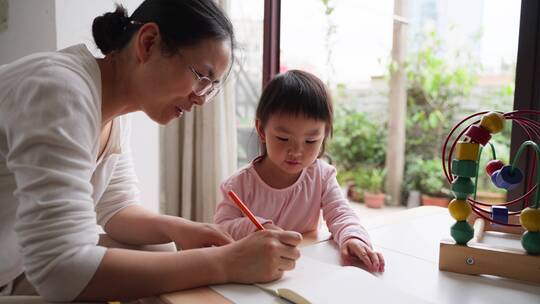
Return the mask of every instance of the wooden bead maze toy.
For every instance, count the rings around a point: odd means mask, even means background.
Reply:
[[[540,115],[540,111],[528,110],[519,110],[506,113],[494,112],[481,112],[470,115],[454,126],[445,141],[442,150],[442,160],[443,170],[455,197],[449,204],[448,209],[451,215],[456,221],[449,231],[453,239],[440,241],[439,269],[466,274],[484,274],[540,283],[540,211],[539,207],[540,195],[538,188],[540,184],[540,173],[534,176],[540,156],[540,149],[537,143],[540,139],[540,123],[527,117],[531,115]],[[517,199],[496,205],[476,200],[476,194],[481,155],[483,150],[489,144],[494,158],[487,163],[485,170],[496,187],[508,190],[515,188],[524,181],[524,173],[515,165],[527,147],[536,153],[536,157],[532,159],[527,181],[526,193]],[[495,147],[489,142],[493,134],[503,131],[506,120],[512,121],[523,130],[529,139],[521,144],[511,165],[506,165],[496,158]],[[498,246],[482,242],[489,235],[490,239],[500,239],[504,241],[513,241],[518,247]],[[446,151],[451,138],[463,124],[463,129],[451,144],[448,155]],[[534,192],[534,199],[530,201]]]

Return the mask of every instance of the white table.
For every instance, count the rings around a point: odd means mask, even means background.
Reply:
[[[387,217],[366,223],[376,250],[382,252],[386,261],[386,272],[379,277],[393,286],[420,298],[435,303],[458,303],[462,304],[471,303],[477,304],[510,303],[515,304],[540,303],[540,286],[529,283],[496,277],[463,275],[438,270],[439,240],[449,237],[450,226],[454,223],[446,208],[423,206],[391,214]],[[231,303],[227,300],[207,287],[190,290],[161,296],[162,301],[169,304],[192,303]],[[323,241],[300,248],[303,254],[327,263],[342,264],[337,247],[333,241]]]

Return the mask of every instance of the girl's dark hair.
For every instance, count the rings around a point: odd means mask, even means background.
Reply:
[[[233,26],[222,10],[211,0],[146,0],[128,17],[125,7],[117,5],[116,10],[95,18],[92,27],[92,32],[96,44],[103,54],[108,54],[113,51],[123,49],[129,42],[136,31],[145,23],[153,22],[158,25],[163,42],[163,50],[165,54],[174,54],[179,48],[194,45],[205,39],[212,39],[221,40],[230,39],[232,50],[235,44]]]
[[[319,158],[324,154],[325,150],[326,139],[332,136],[333,132],[333,111],[332,100],[327,88],[323,82],[313,74],[304,71],[296,70],[291,70],[281,74],[277,75],[268,83],[263,92],[259,101],[256,112],[256,119],[260,120],[262,126],[264,127],[272,115],[276,114],[280,115],[303,116],[307,118],[324,121],[326,125],[325,132],[325,136]],[[266,154],[265,144],[261,144],[262,155]]]

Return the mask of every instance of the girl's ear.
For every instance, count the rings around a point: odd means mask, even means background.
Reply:
[[[256,119],[255,124],[256,126],[256,130],[258,134],[261,141],[262,142],[264,143],[266,139],[265,136],[264,127],[263,129],[262,123],[260,119]]]

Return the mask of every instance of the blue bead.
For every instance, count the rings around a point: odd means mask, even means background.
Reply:
[[[491,209],[492,215],[492,219],[502,223],[508,223],[508,208],[505,206],[492,206]]]
[[[494,185],[498,188],[500,188],[505,189],[498,184],[497,183],[497,178],[499,174],[500,170],[497,170],[493,172],[490,177],[491,177],[491,180]]]
[[[507,165],[493,173],[491,178],[495,185],[500,188],[510,190],[516,187],[523,179],[523,175],[520,169],[516,167],[513,170],[512,174],[510,173],[512,168],[510,165]]]

